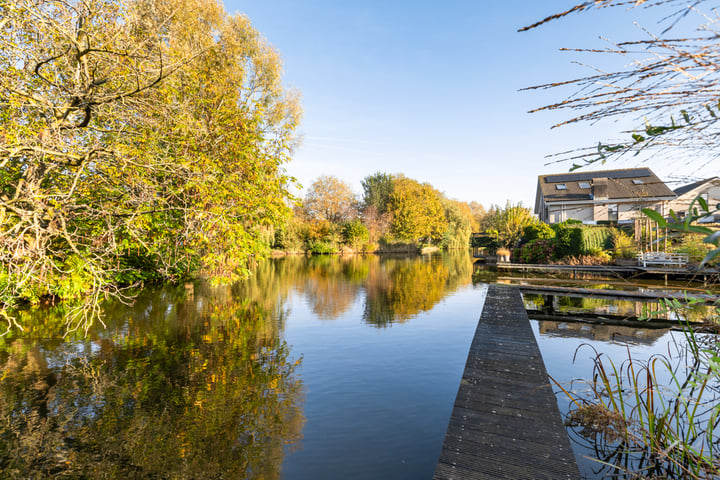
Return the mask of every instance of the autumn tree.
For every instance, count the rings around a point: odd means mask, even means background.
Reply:
[[[351,220],[357,216],[357,203],[353,192],[349,184],[333,176],[328,176],[324,175],[317,178],[309,188],[303,203],[303,209],[305,214],[308,218],[336,223]]]
[[[468,248],[470,244],[470,238],[473,231],[473,224],[474,220],[469,204],[455,200],[442,198],[442,202],[444,210],[446,225],[443,235],[442,243],[445,248],[452,249]]]
[[[279,57],[242,15],[228,16],[214,0],[179,1],[131,0],[100,1],[13,0],[0,4],[0,132],[0,263],[0,294],[1,314],[12,324],[7,308],[20,300],[36,301],[44,295],[83,299],[70,321],[90,320],[104,295],[120,295],[119,286],[150,280],[171,280],[198,274],[228,278],[244,275],[247,259],[263,250],[264,229],[280,223],[290,214],[285,201],[291,181],[282,168],[294,146],[293,132],[300,118],[297,99],[282,90]]]
[[[524,229],[528,226],[538,222],[537,218],[533,215],[530,209],[523,207],[521,203],[515,205],[508,201],[504,207],[494,206],[487,215],[486,222],[486,227],[488,231],[494,238],[498,246],[508,248],[512,247],[521,239]]]
[[[679,151],[686,157],[695,156],[706,162],[714,157],[720,131],[720,105],[718,96],[720,59],[720,18],[714,10],[718,3],[708,0],[682,2],[678,0],[642,0],[631,2],[620,0],[587,0],[520,30],[529,30],[578,12],[585,12],[593,9],[618,7],[638,19],[660,18],[657,28],[644,24],[639,38],[614,39],[603,49],[565,48],[574,52],[610,54],[622,59],[622,69],[594,69],[592,75],[531,87],[535,89],[551,89],[557,87],[575,87],[577,93],[563,100],[534,110],[572,110],[571,117],[555,126],[581,122],[595,122],[602,119],[630,116],[635,119],[645,119],[621,142],[603,142],[561,155],[563,159],[572,160],[576,168],[595,162],[644,151],[677,159]]]
[[[441,194],[428,183],[420,183],[406,177],[401,176],[395,178],[393,191],[390,195],[389,210],[393,217],[393,221],[391,229],[392,234],[399,239],[409,241],[432,241],[441,238],[446,226]]]

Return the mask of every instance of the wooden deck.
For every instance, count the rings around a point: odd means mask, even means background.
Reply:
[[[435,473],[434,480],[457,479],[580,479],[580,474],[557,405],[518,288],[491,284],[470,350]]]

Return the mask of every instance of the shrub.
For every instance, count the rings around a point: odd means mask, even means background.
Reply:
[[[338,250],[332,243],[323,241],[315,240],[309,241],[309,251],[314,254],[328,254],[337,253]]]
[[[521,261],[525,263],[548,263],[555,257],[556,247],[555,242],[551,239],[536,239],[527,243],[521,247],[519,256]]]
[[[633,239],[628,235],[622,231],[616,228],[610,229],[611,235],[611,247],[616,258],[634,258],[637,252]]]
[[[581,227],[574,227],[568,226],[567,222],[552,225],[553,230],[555,231],[556,255],[557,257],[576,256],[584,254],[584,250],[582,247],[582,231]]]
[[[555,232],[549,225],[545,223],[539,222],[539,223],[526,226],[523,231],[523,238],[525,242],[530,242],[534,240],[541,239],[545,240],[550,239],[555,237]]]
[[[684,253],[688,254],[690,261],[697,263],[701,262],[710,250],[712,250],[712,245],[702,241],[705,235],[701,234],[683,234],[681,238],[680,246],[675,250],[679,253]]]
[[[344,224],[342,232],[343,238],[345,243],[354,247],[355,246],[361,243],[368,242],[369,238],[369,229],[359,220],[353,220]]]

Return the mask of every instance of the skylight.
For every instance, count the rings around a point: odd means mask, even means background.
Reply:
[[[587,189],[591,188],[591,187],[590,183],[586,182],[578,182],[579,187],[583,189]]]
[[[644,181],[640,179],[634,179],[633,178],[632,183],[636,185],[640,185],[644,184]]]
[[[558,190],[566,190],[567,188],[565,184],[556,184],[555,187]]]

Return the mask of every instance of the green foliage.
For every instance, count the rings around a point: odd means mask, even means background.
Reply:
[[[709,244],[704,242],[705,238],[705,235],[693,233],[686,233],[681,236],[679,245],[674,250],[679,253],[684,253],[688,255],[691,262],[698,263],[704,260],[712,248]],[[713,260],[709,260],[707,263]]]
[[[359,220],[353,220],[344,224],[343,231],[343,237],[346,244],[356,247],[359,244],[368,242],[369,238],[369,232],[366,226]]]
[[[414,180],[404,177],[394,178],[394,188],[390,196],[389,208],[393,218],[391,229],[392,234],[399,240],[412,241],[423,241],[432,242],[440,239],[445,231],[446,225],[445,214],[440,193],[428,184],[421,184]]]
[[[377,172],[364,178],[361,182],[363,190],[363,197],[362,201],[363,209],[373,206],[378,215],[382,215],[388,211],[390,197],[394,189],[394,183],[393,176],[388,173]]]
[[[128,0],[69,2],[19,0],[3,3],[0,66],[0,192],[0,256],[5,274],[0,297],[5,305],[20,301],[38,301],[44,294],[83,300],[89,322],[100,298],[120,293],[116,286],[152,280],[178,281],[189,276],[203,275],[229,281],[246,275],[249,263],[267,252],[273,227],[282,225],[289,216],[289,189],[295,183],[282,167],[293,151],[300,112],[297,97],[283,89],[279,57],[243,15],[227,15],[216,0],[148,2]]]
[[[519,257],[523,263],[549,263],[556,255],[556,242],[552,239],[537,238],[526,243],[520,248]]]
[[[605,227],[585,226],[581,228],[581,245],[582,253],[588,254],[602,250],[606,250],[612,248],[612,229]]]
[[[565,223],[560,223],[552,225],[552,227],[555,232],[556,254],[559,258],[569,256],[578,256],[583,254],[582,237],[582,232],[580,227],[573,227],[569,226]]]
[[[339,252],[338,248],[331,242],[319,240],[311,240],[308,244],[308,249],[311,253],[316,254],[331,254]]]
[[[629,259],[634,258],[637,253],[636,245],[631,237],[621,230],[614,228],[610,228],[611,236],[611,248],[615,257]]]
[[[443,206],[445,211],[446,229],[443,235],[441,246],[446,249],[453,249],[468,248],[470,244],[470,237],[472,233],[472,224],[473,220],[471,211],[462,208],[460,202],[452,200],[443,199]]]
[[[526,226],[523,230],[523,240],[527,242],[539,239],[545,240],[550,239],[555,237],[555,231],[547,224],[543,222],[539,222]]]
[[[494,206],[487,215],[484,222],[488,232],[492,231],[498,246],[507,248],[512,247],[517,244],[522,237],[524,230],[527,226],[536,224],[538,221],[528,208],[523,207],[522,204],[513,205],[508,201],[505,207]]]

